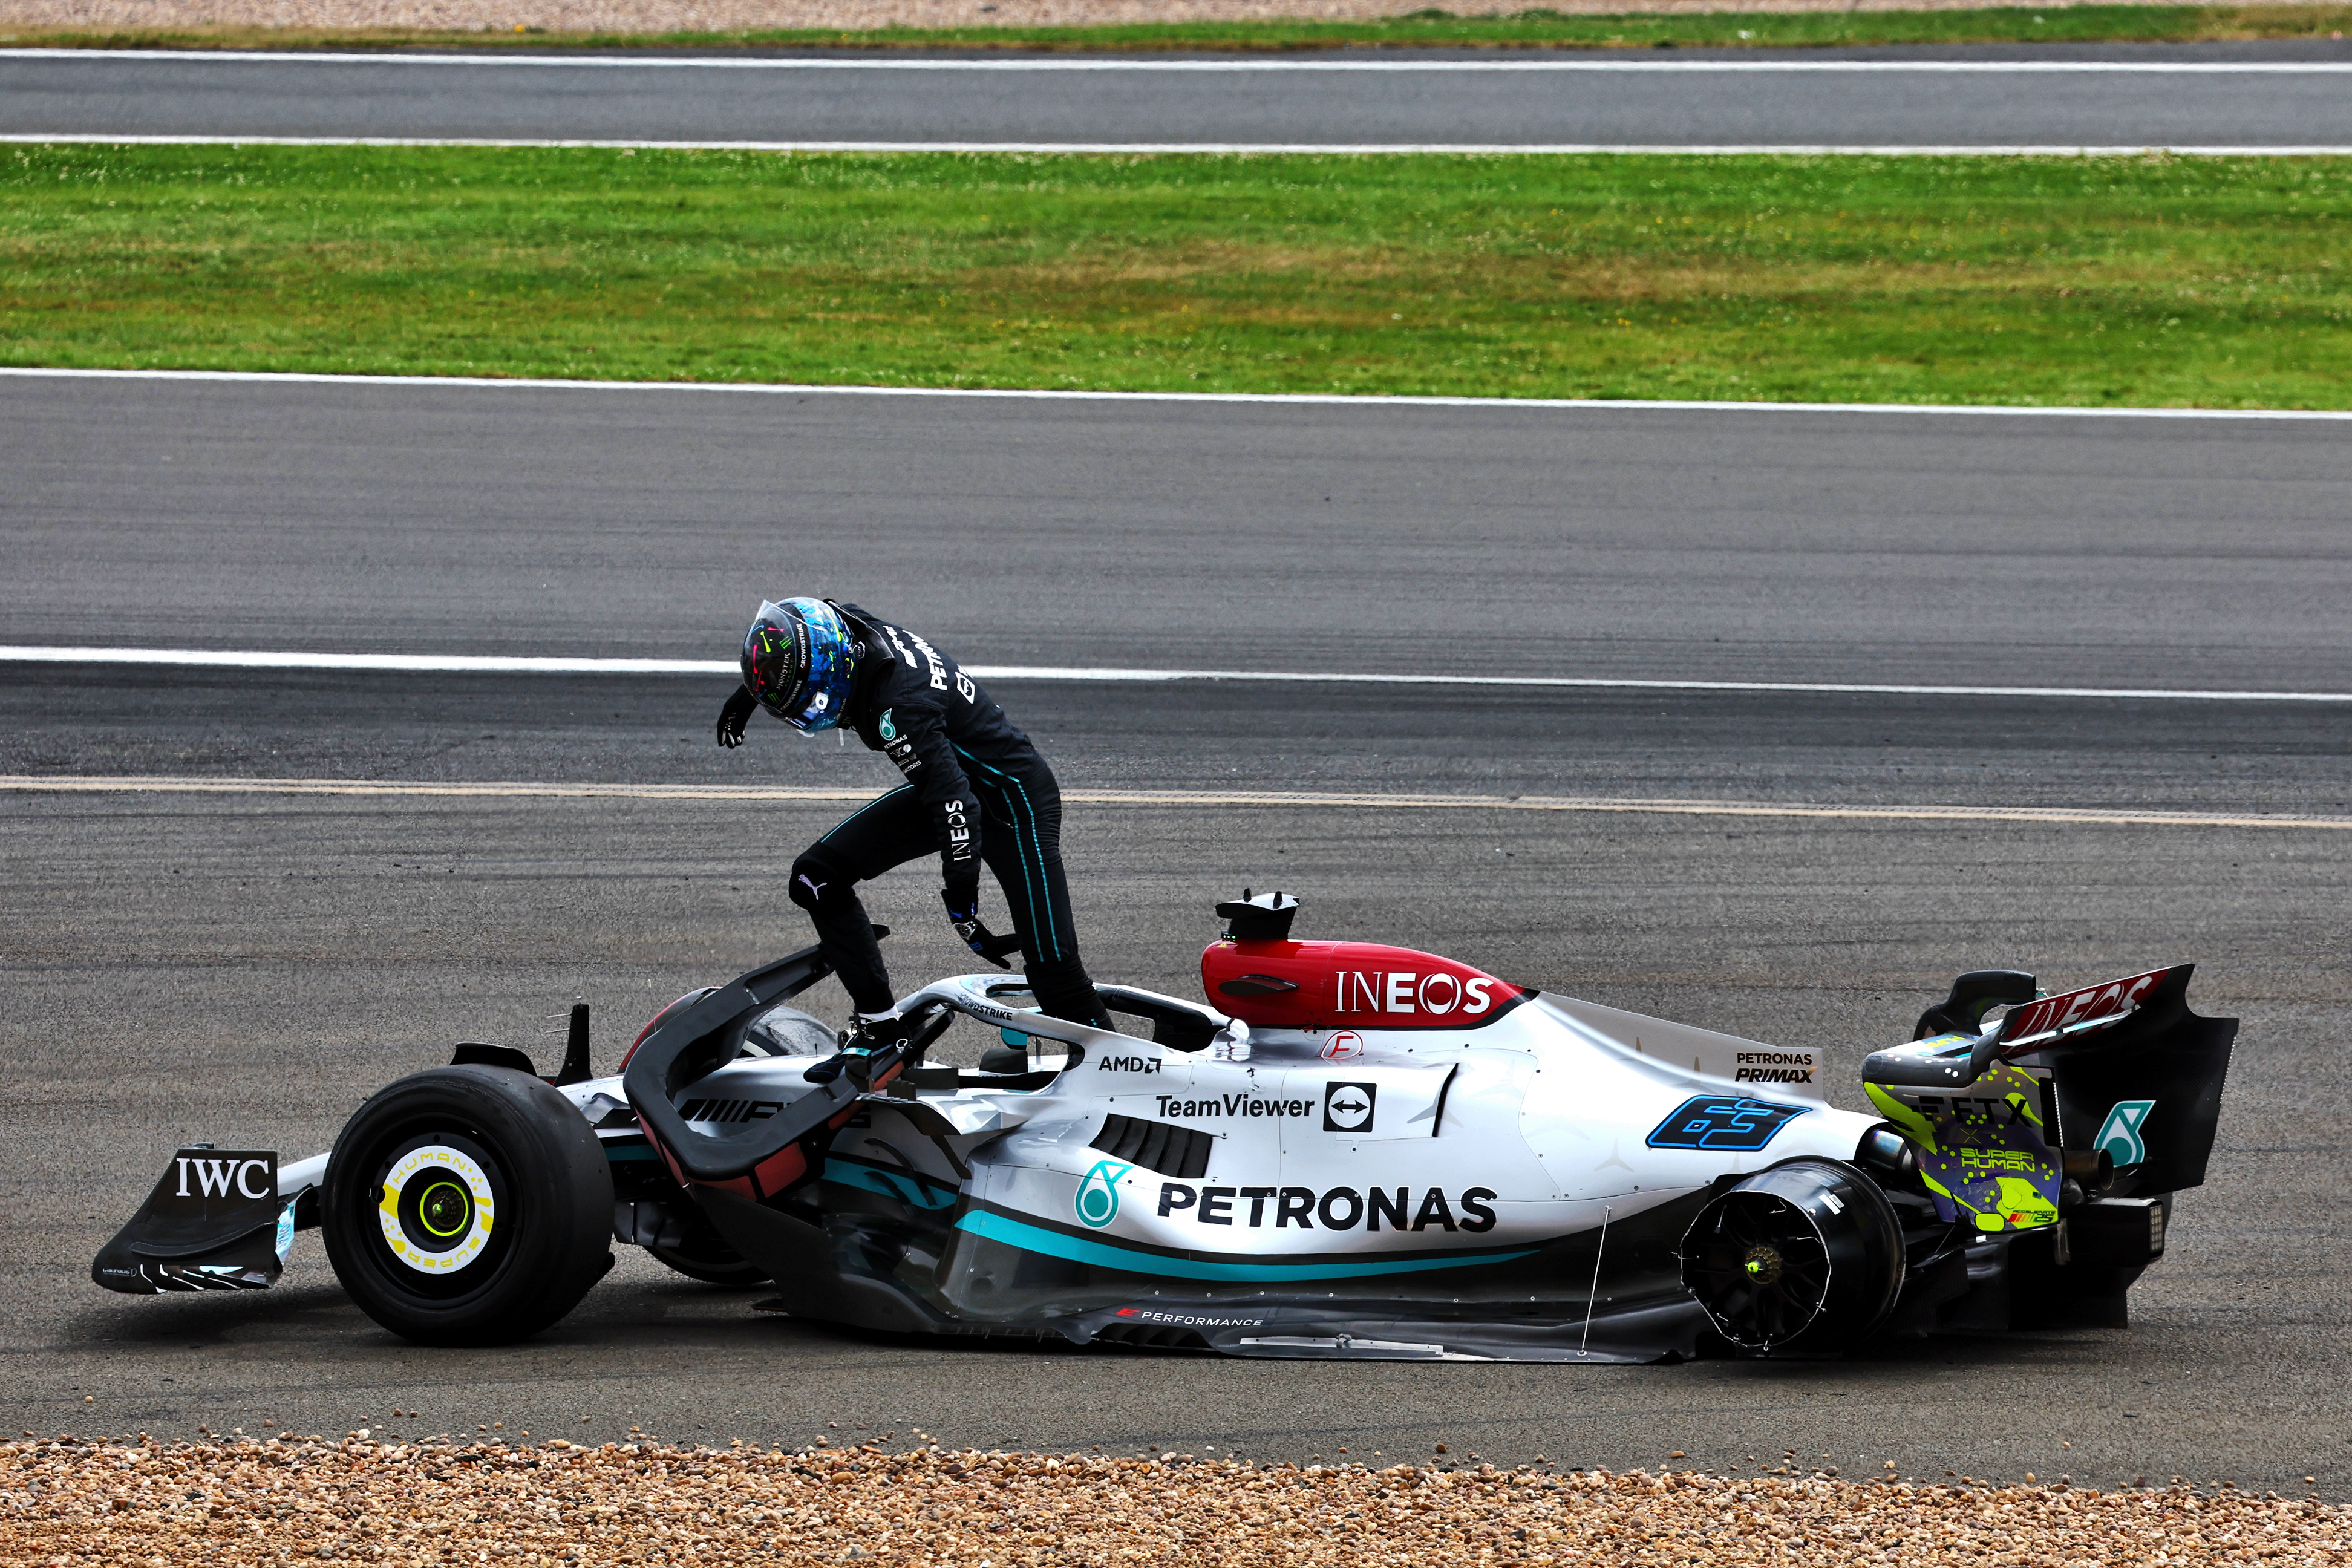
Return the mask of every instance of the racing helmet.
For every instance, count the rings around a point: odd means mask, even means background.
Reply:
[[[744,640],[741,654],[742,682],[762,706],[795,729],[808,734],[835,727],[845,717],[860,645],[834,606],[817,598],[799,597],[762,604]]]

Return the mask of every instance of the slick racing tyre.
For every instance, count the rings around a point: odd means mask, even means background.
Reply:
[[[608,1247],[613,1203],[609,1169],[592,1128],[572,1103],[538,1078],[509,1068],[468,1065],[433,1069],[400,1080],[366,1100],[334,1142],[320,1209],[325,1245],[339,1279],[360,1308],[385,1329],[420,1344],[463,1345],[505,1342],[535,1333],[565,1315],[612,1264]]]

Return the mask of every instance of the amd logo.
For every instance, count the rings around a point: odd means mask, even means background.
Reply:
[[[1096,1071],[1123,1072],[1148,1076],[1160,1073],[1164,1065],[1162,1058],[1128,1056],[1100,1058],[1096,1059]]]
[[[1491,987],[1497,983],[1486,976],[1464,979],[1450,973],[1375,972],[1335,971],[1336,1013],[1420,1014],[1480,1016],[1492,1006]]]

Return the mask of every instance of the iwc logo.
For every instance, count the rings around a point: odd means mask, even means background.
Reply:
[[[1374,1125],[1376,1085],[1363,1083],[1333,1081],[1327,1085],[1323,1106],[1323,1126],[1326,1131],[1344,1132],[1369,1132]]]
[[[1074,1208],[1079,1222],[1090,1228],[1101,1229],[1116,1219],[1118,1207],[1118,1182],[1133,1169],[1132,1165],[1105,1159],[1095,1163],[1080,1181],[1074,1197]]]

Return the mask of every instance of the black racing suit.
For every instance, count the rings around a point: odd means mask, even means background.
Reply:
[[[1033,994],[1045,1013],[1057,1017],[1110,1026],[1079,956],[1059,844],[1061,805],[1056,780],[1036,748],[982,688],[926,640],[854,605],[835,604],[866,647],[859,658],[845,718],[869,750],[883,752],[908,781],[850,815],[798,858],[792,869],[791,898],[810,912],[824,952],[860,1013],[887,1013],[895,999],[870,921],[854,886],[926,853],[939,853],[950,901],[962,910],[975,909],[979,867],[985,863],[1007,898]]]

